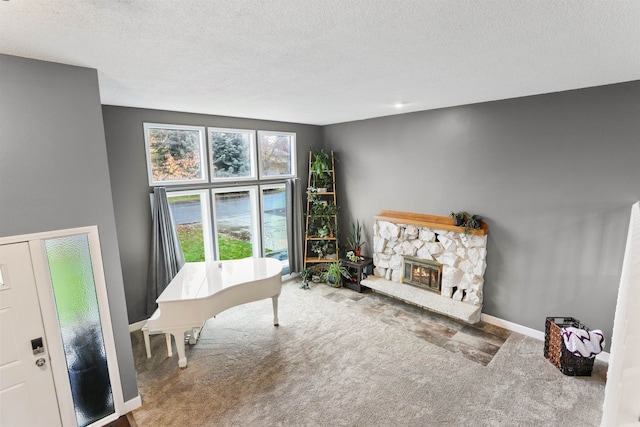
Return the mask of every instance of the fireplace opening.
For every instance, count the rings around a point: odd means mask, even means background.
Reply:
[[[435,261],[408,256],[403,256],[403,265],[401,282],[412,285],[435,292],[440,293],[441,289],[442,265]]]

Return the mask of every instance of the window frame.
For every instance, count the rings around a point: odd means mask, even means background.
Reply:
[[[272,131],[258,130],[256,139],[257,151],[258,173],[258,180],[263,181],[284,180],[297,177],[297,134],[294,132]],[[285,135],[291,137],[290,144],[290,174],[264,176],[261,146],[261,135]]]
[[[200,184],[209,183],[207,146],[206,139],[206,128],[202,126],[181,125],[143,122],[143,126],[144,132],[145,150],[147,165],[147,173],[149,185],[153,187],[158,186],[173,186],[189,184]],[[162,180],[158,181],[153,179],[153,166],[151,158],[151,149],[149,141],[149,129],[181,130],[198,131],[200,136],[199,140],[200,156],[200,178],[194,179],[168,180]]]

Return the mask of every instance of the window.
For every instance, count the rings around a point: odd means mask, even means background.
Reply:
[[[288,260],[288,247],[286,221],[286,192],[284,184],[273,184],[261,186],[261,202],[262,210],[261,214],[263,235],[264,253],[266,257],[275,258],[281,260]]]
[[[204,137],[204,128],[191,126],[152,124],[146,122],[144,126],[149,182],[152,186],[160,185],[194,183],[207,182],[207,176]]]
[[[260,250],[257,220],[258,216],[257,189],[253,187],[239,187],[214,189],[214,214],[215,222],[214,231],[216,247],[216,251],[220,260],[240,259],[253,256],[260,256]]]
[[[287,233],[285,215],[285,180],[296,176],[296,133],[221,128],[205,127],[144,123],[150,185],[166,185],[168,199],[186,262],[235,259],[253,256],[265,256],[277,258],[283,262],[283,271],[288,271]],[[174,185],[180,185],[179,189],[171,190]]]
[[[260,162],[260,178],[267,179],[293,177],[296,175],[295,170],[295,134],[291,133],[275,132],[259,131],[258,134]]]
[[[183,251],[184,258],[186,262],[198,262],[213,259],[213,251],[211,240],[205,237],[211,235],[211,227],[209,211],[209,190],[195,190],[193,191],[173,191],[167,193],[167,197],[172,214],[176,227],[177,234]]]
[[[209,139],[210,163],[211,177],[212,181],[226,180],[255,179],[256,175],[255,146],[255,131],[213,128],[208,128]]]

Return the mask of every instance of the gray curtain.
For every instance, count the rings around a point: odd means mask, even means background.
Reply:
[[[152,223],[152,236],[147,291],[147,302],[146,306],[147,316],[151,316],[157,307],[156,300],[184,264],[184,259],[171,212],[166,195],[166,189],[162,187],[155,187],[153,194]]]
[[[286,180],[286,213],[288,244],[288,253],[290,269],[290,273],[298,272],[302,271],[304,265],[303,250],[304,244],[303,221],[302,188],[301,180],[297,178]]]

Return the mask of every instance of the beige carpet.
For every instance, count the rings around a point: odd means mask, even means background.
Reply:
[[[133,414],[138,426],[572,426],[600,426],[607,365],[596,360],[592,377],[568,377],[563,375],[542,356],[543,342],[512,333],[488,365],[484,366],[416,337],[392,322],[385,322],[324,297],[334,289],[321,284],[304,291],[296,281],[284,283],[279,307],[280,328],[272,327],[271,300],[265,300],[233,308],[208,321],[198,344],[187,349],[188,367],[182,371],[177,365],[177,355],[167,359],[163,335],[152,336],[153,358],[146,360],[141,331],[131,333],[142,404]]]

